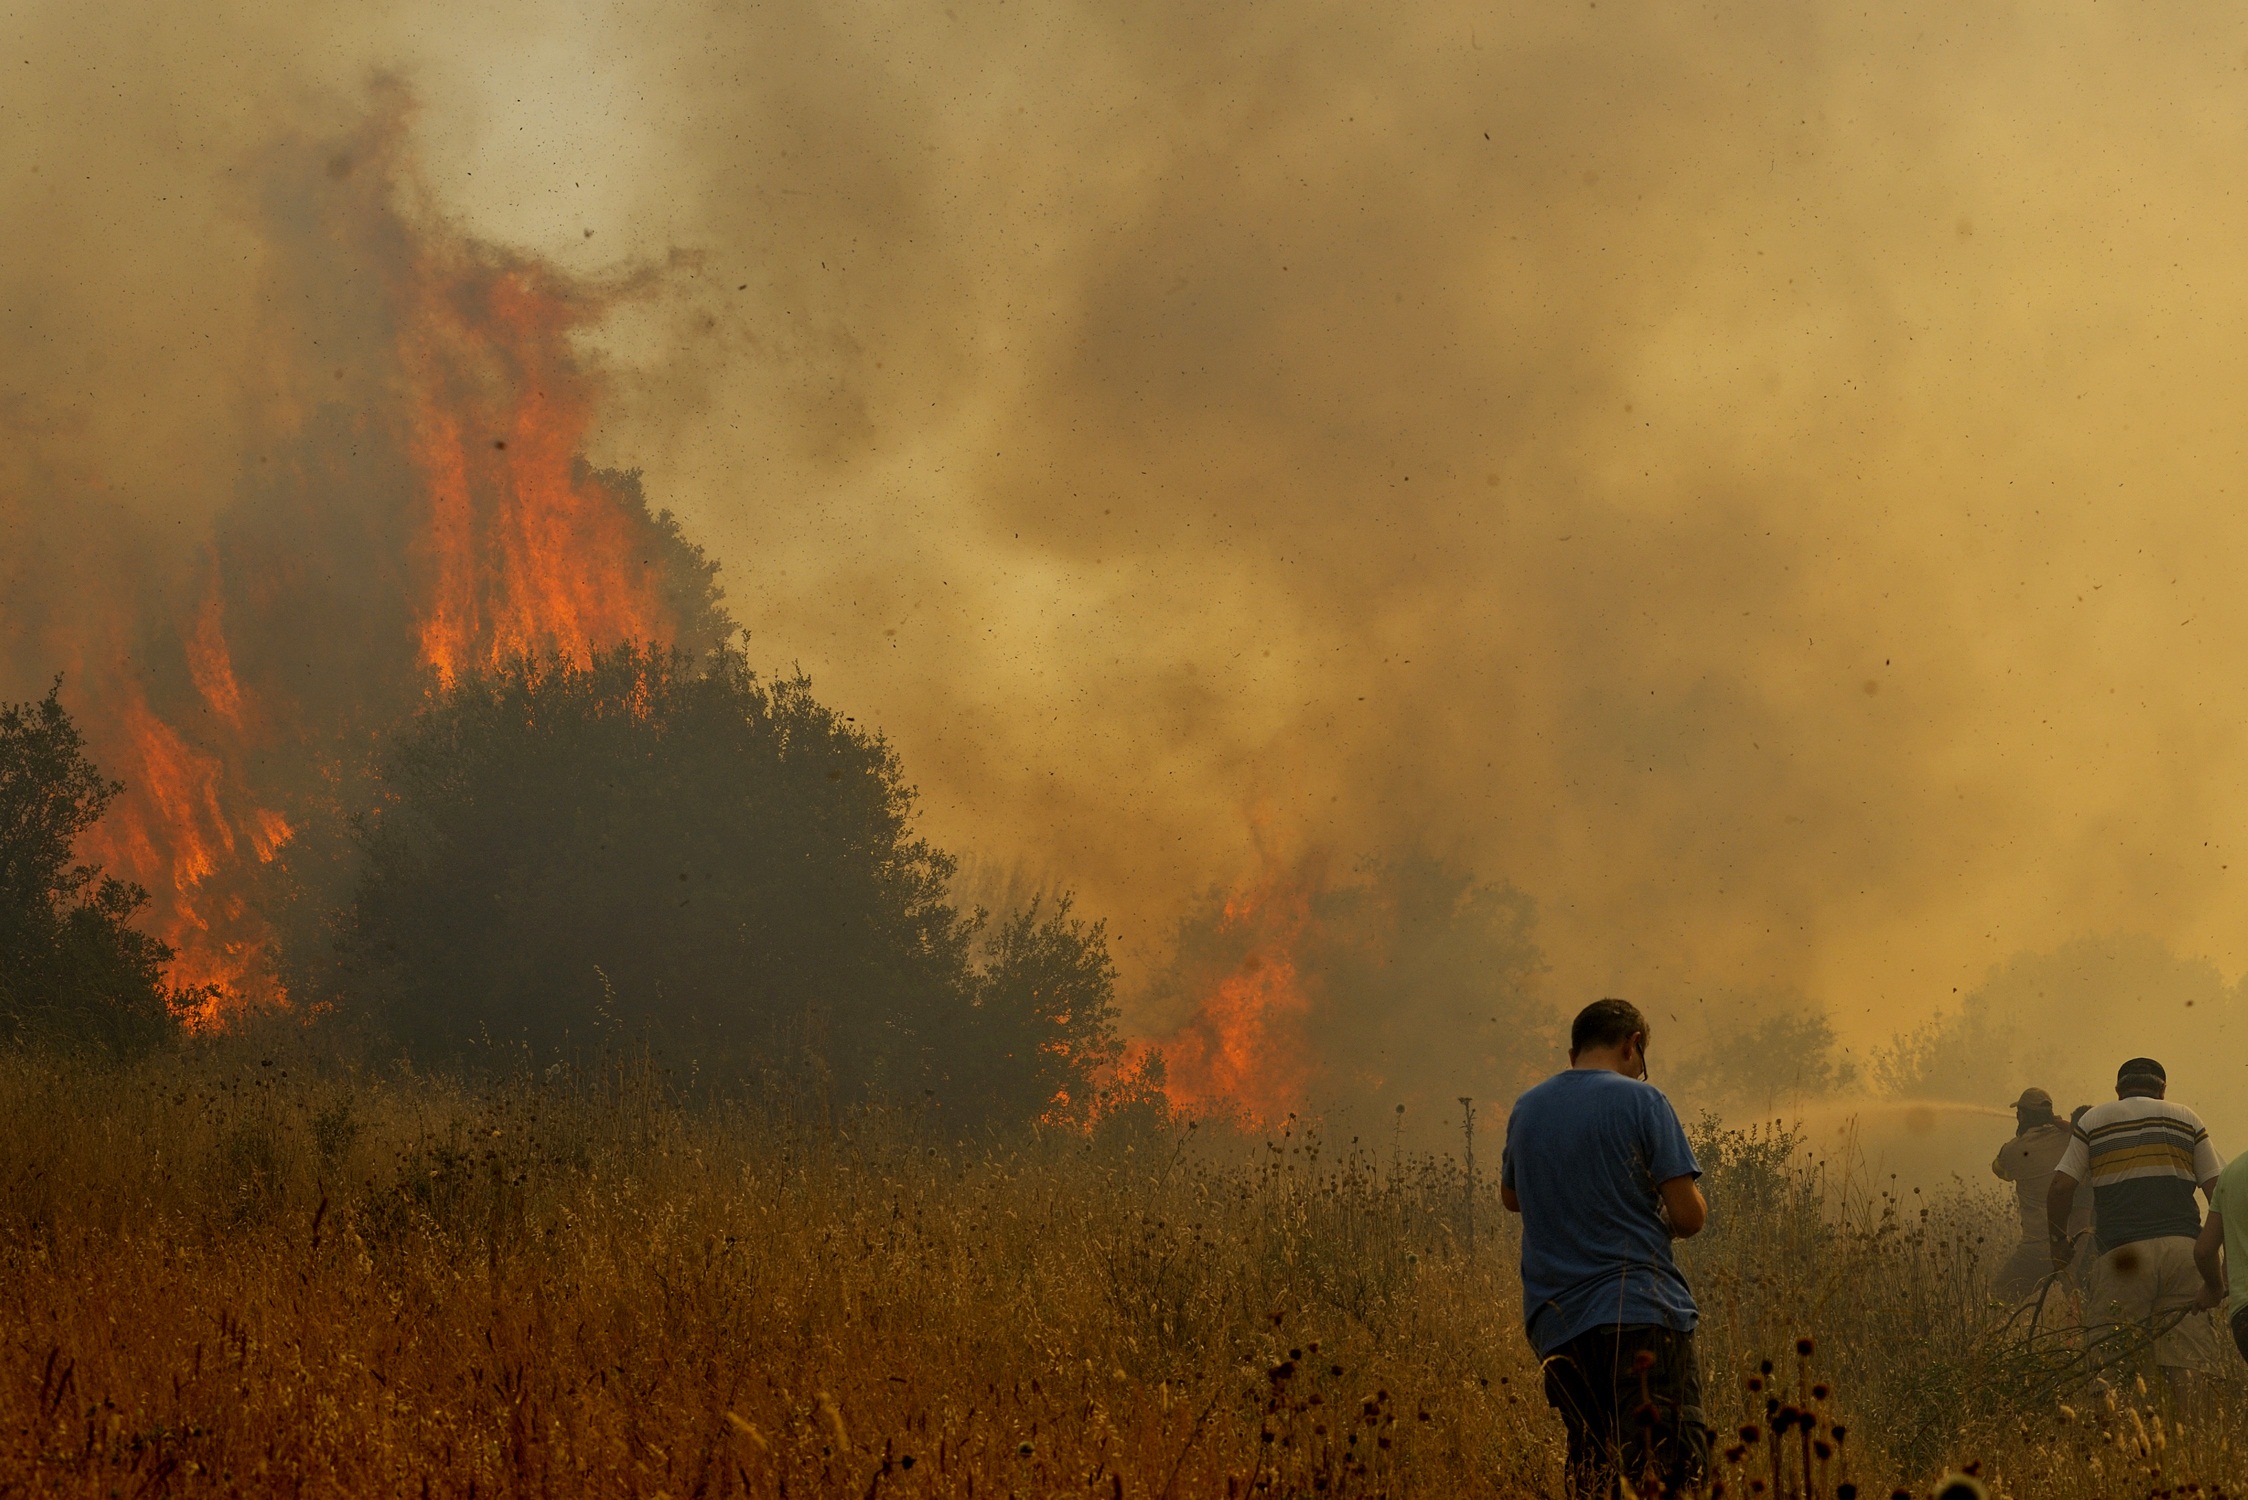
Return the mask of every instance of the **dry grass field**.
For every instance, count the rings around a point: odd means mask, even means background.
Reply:
[[[1452,1162],[1297,1133],[1269,1142],[1121,1120],[1094,1134],[962,1143],[926,1117],[681,1107],[648,1072],[628,1066],[475,1090],[430,1078],[355,1075],[284,1037],[238,1036],[117,1071],[11,1058],[0,1072],[0,1492],[78,1495],[1131,1496],[1555,1494],[1560,1440],[1521,1334],[1512,1230],[1483,1182],[1471,1255],[1465,1178]],[[1945,1468],[1970,1464],[2003,1496],[2146,1495],[2243,1488],[2237,1394],[2192,1432],[2151,1411],[2127,1368],[2102,1388],[2077,1381],[2068,1338],[2025,1341],[1987,1302],[1987,1270],[2004,1253],[2002,1204],[1977,1188],[1926,1206],[1861,1193],[1834,1170],[1788,1158],[1782,1137],[1704,1132],[1714,1224],[1689,1256],[1705,1315],[1702,1350],[1726,1493],[1857,1493],[1929,1492]],[[1815,1411],[1816,1429],[1772,1437],[1771,1404]]]

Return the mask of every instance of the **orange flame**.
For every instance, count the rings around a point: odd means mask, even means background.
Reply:
[[[220,755],[194,745],[151,709],[136,684],[126,683],[104,705],[115,724],[104,738],[106,759],[127,790],[84,841],[80,857],[147,888],[151,896],[150,926],[178,954],[168,978],[182,990],[198,992],[184,1018],[193,1026],[211,1025],[235,1004],[284,1004],[285,994],[270,969],[271,929],[234,876],[244,843],[260,862],[270,862],[292,834],[285,816],[250,802]]]
[[[409,232],[383,295],[395,315],[397,379],[374,378],[351,416],[361,440],[401,443],[420,492],[398,497],[410,519],[404,558],[324,558],[338,576],[394,580],[404,636],[371,649],[395,651],[396,683],[420,673],[439,686],[524,654],[558,653],[582,662],[595,650],[629,640],[669,643],[677,634],[646,539],[645,518],[582,463],[599,391],[570,340],[606,303],[537,265],[433,232]],[[217,1025],[248,1006],[287,1006],[258,870],[279,858],[295,834],[288,808],[326,775],[322,734],[290,680],[237,654],[229,605],[272,596],[268,576],[244,574],[242,559],[275,554],[219,548],[199,606],[169,627],[178,656],[74,673],[81,719],[97,761],[126,787],[80,855],[151,891],[145,926],[176,949],[173,984],[208,991],[187,1019]],[[324,467],[357,463],[354,452],[326,451],[304,465],[300,484],[319,486]],[[401,227],[387,197],[369,198],[379,240]],[[411,705],[374,704],[370,726]],[[184,663],[184,673],[164,683],[162,661]],[[280,425],[301,430],[301,412]]]
[[[186,654],[192,681],[212,710],[239,735],[243,730],[243,695],[232,665],[231,652],[224,637],[223,602],[215,577],[186,644]]]
[[[553,651],[583,662],[596,647],[628,639],[661,640],[670,634],[647,560],[640,558],[629,520],[579,462],[592,414],[592,396],[567,337],[587,309],[551,278],[528,267],[486,265],[465,261],[441,271],[417,300],[421,317],[409,330],[402,350],[414,383],[414,459],[426,485],[428,522],[422,543],[431,583],[420,634],[421,661],[446,685],[461,673],[523,655]]]
[[[1301,982],[1295,953],[1310,921],[1310,887],[1303,881],[1274,873],[1251,891],[1235,894],[1225,902],[1217,933],[1246,943],[1246,951],[1231,970],[1208,991],[1185,1026],[1154,1045],[1164,1064],[1164,1090],[1174,1107],[1193,1113],[1229,1116],[1251,1126],[1272,1127],[1303,1108],[1315,1069],[1308,1027],[1312,1003]]]

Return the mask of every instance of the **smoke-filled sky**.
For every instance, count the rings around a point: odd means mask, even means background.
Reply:
[[[635,469],[720,561],[756,661],[805,666],[827,696],[898,743],[940,843],[1077,888],[1143,974],[1192,894],[1325,849],[1340,861],[1423,846],[1534,896],[1553,999],[1792,989],[1827,1000],[1846,1039],[1873,1043],[1942,1009],[2012,953],[2134,931],[2235,974],[2248,967],[2245,716],[2232,684],[2248,654],[2248,521],[2239,502],[2248,320],[2248,20],[2232,5],[1406,5],[648,0],[596,5],[18,5],[0,14],[0,587],[23,606],[0,614],[9,697],[44,685],[33,619],[128,559],[179,557],[241,483],[275,327],[309,338],[318,310],[282,305],[262,181],[277,153],[342,138],[403,95],[425,212],[592,276],[656,270],[592,337],[609,382],[594,460]]]

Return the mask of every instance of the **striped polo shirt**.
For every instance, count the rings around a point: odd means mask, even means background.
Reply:
[[[2202,1219],[2194,1198],[2197,1185],[2215,1178],[2224,1166],[2199,1116],[2181,1104],[2148,1097],[2128,1097],[2096,1106],[2079,1120],[2055,1170],[2092,1186],[2098,1251],[2104,1253],[2122,1245],[2155,1238],[2198,1235]]]

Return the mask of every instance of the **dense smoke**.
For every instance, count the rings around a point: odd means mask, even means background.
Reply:
[[[2210,693],[2243,627],[2223,579],[2243,537],[2220,499],[2239,424],[2225,396],[2234,301],[2229,105],[2247,40],[2221,11],[2154,24],[2088,7],[2040,16],[1604,6],[1518,13],[968,7],[914,21],[793,12],[651,69],[683,101],[675,235],[714,247],[707,394],[650,468],[756,581],[741,591],[752,628],[877,705],[948,826],[993,829],[1081,878],[1155,962],[1176,890],[1254,879],[1256,827],[1349,857],[1420,842],[1536,896],[1556,998],[1613,988],[1667,1003],[1708,989],[1801,991],[1867,1044],[1944,1006],[2012,951],[2136,928],[2237,969],[2227,839],[2237,719]]]
[[[1534,899],[1548,1006],[1618,990],[1665,1011],[1710,995],[1806,996],[1860,1056],[1949,1008],[2008,956],[2122,931],[2236,974],[2248,961],[2232,908],[2242,720],[2222,688],[2248,633],[2233,581],[2248,535],[2233,503],[2244,202],[2233,183],[2248,25],[2230,9],[1720,7],[1112,6],[957,0],[936,8],[824,5],[389,10],[354,22],[255,9],[122,13],[98,29],[59,5],[12,24],[0,170],[19,226],[0,250],[0,534],[7,692],[26,697],[59,665],[52,625],[124,590],[193,598],[202,536],[257,471],[259,416],[312,366],[270,355],[314,341],[352,385],[366,333],[306,290],[302,243],[271,199],[279,157],[394,119],[420,167],[399,190],[488,240],[646,291],[585,326],[606,381],[591,461],[635,469],[721,562],[754,656],[796,662],[899,745],[939,841],[1078,886],[1086,910],[1114,914],[1148,1027],[1184,1020],[1161,994],[1187,892],[1257,889],[1265,869],[1427,856]],[[2073,1077],[2129,1042],[2088,1026]]]

